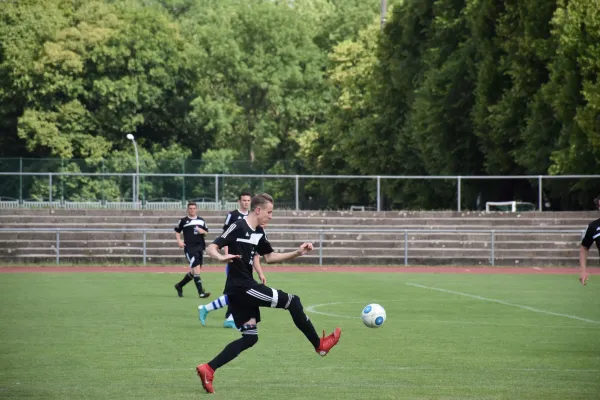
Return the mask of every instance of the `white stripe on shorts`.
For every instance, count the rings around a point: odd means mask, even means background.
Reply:
[[[253,289],[249,289],[246,293],[258,299],[265,301],[272,302],[272,297],[269,297],[269,296],[257,291]]]
[[[278,299],[278,292],[276,289],[272,288],[271,288],[273,293],[273,297],[271,301],[271,306],[272,308],[276,308],[277,307]]]

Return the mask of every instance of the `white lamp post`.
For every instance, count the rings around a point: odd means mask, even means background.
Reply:
[[[133,142],[135,152],[136,160],[136,176],[134,181],[134,185],[133,192],[135,204],[135,208],[137,208],[139,203],[139,159],[137,146],[134,135],[132,134],[127,134],[126,137]]]

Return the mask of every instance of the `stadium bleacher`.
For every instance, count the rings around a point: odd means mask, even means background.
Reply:
[[[299,263],[340,265],[491,265],[492,253],[495,266],[577,266],[579,242],[583,231],[596,214],[592,212],[528,212],[524,213],[496,212],[330,211],[289,211],[278,211],[266,231],[276,251],[290,251],[305,240],[315,242],[315,251],[295,261]],[[55,263],[58,244],[61,263],[111,264],[132,263],[163,264],[185,264],[181,250],[177,248],[172,229],[184,211],[169,210],[18,209],[0,211],[0,228],[9,229],[0,231],[0,260],[13,263]],[[204,210],[199,213],[207,222],[211,230],[208,239],[212,240],[220,231],[226,212]],[[61,231],[57,239],[56,228]],[[130,232],[123,229],[139,229]]]

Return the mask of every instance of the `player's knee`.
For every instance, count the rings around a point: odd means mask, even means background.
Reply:
[[[247,335],[249,334],[243,334],[242,337],[246,345],[246,348],[250,348],[254,346],[258,341],[258,336],[257,334],[253,334]]]
[[[291,311],[301,311],[303,308],[302,304],[300,300],[300,297],[292,294],[288,294],[289,297],[285,308]]]
[[[246,348],[249,348],[255,345],[258,341],[257,325],[253,324],[247,324],[242,326],[241,330],[242,334],[242,338],[245,344]]]

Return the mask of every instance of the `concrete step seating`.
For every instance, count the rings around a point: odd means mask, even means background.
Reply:
[[[581,235],[589,222],[599,216],[593,212],[538,213],[435,212],[411,212],[277,211],[267,230],[269,239],[276,251],[291,251],[304,241],[312,241],[316,248],[311,254],[293,261],[293,263],[362,265],[377,264],[404,265],[406,244],[409,265],[489,265],[492,252],[492,229],[495,265],[557,266],[561,265],[576,266]],[[57,233],[38,230],[60,228],[59,253],[61,263],[140,263],[145,259],[147,263],[187,265],[182,250],[177,248],[173,228],[183,214],[179,212],[156,210],[0,210],[0,228],[17,228],[23,231],[0,231],[0,262],[56,262]],[[211,230],[206,241],[212,241],[220,232],[226,213],[213,211],[200,212]],[[124,232],[119,229],[147,229],[144,256],[144,231]],[[447,232],[468,229],[484,232]],[[517,232],[519,230],[540,230],[536,233]],[[69,231],[70,227],[89,230]],[[98,228],[115,231],[93,231]],[[305,232],[301,229],[322,230]],[[408,231],[388,232],[392,229]]]

